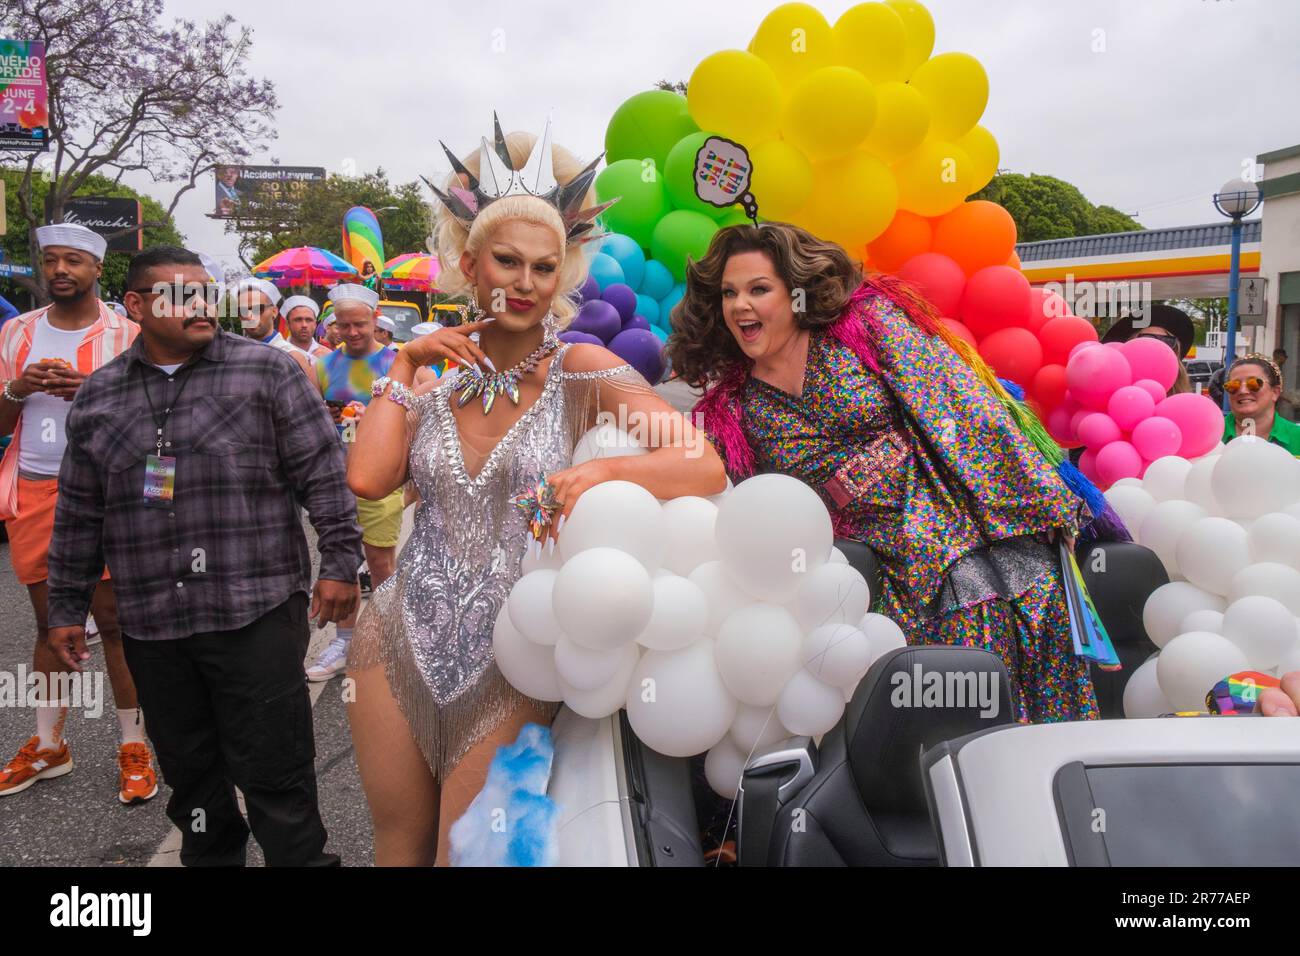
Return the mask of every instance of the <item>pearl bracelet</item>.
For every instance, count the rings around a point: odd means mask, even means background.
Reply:
[[[11,387],[13,383],[14,379],[10,379],[5,381],[2,392],[0,394],[5,400],[15,404],[23,404],[26,400],[26,396],[20,397],[13,392]]]

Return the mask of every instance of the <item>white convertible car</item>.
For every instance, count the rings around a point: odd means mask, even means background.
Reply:
[[[1007,675],[998,657],[976,649],[931,646],[900,648],[879,659],[860,683],[840,723],[820,740],[793,737],[754,755],[746,767],[736,812],[740,866],[1232,866],[1300,865],[1300,720],[1247,717],[1190,717],[1021,725],[1012,722]],[[640,744],[623,714],[591,721],[562,708],[553,726],[556,751],[549,793],[561,806],[560,859],[565,866],[703,866],[700,789],[689,760],[663,757]],[[1096,675],[1102,718],[1118,718],[1125,676],[1153,650],[1140,626],[1146,595],[1166,580],[1158,561],[1144,547],[1107,545],[1109,573],[1088,583],[1126,669],[1118,675]],[[946,694],[942,704],[899,706],[894,690],[919,668],[942,675],[949,691],[977,678],[997,687],[998,707],[982,706],[975,694]],[[863,548],[837,542],[870,581],[876,578],[875,562]]]

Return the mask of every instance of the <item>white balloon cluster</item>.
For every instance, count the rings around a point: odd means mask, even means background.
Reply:
[[[585,718],[602,718],[626,707],[631,727],[646,745],[666,755],[684,757],[708,751],[705,767],[710,786],[727,797],[735,793],[745,762],[754,750],[792,735],[822,735],[837,723],[852,692],[875,658],[906,643],[900,629],[888,618],[869,612],[869,585],[833,545],[831,522],[824,504],[810,488],[792,477],[760,474],[710,500],[691,496],[660,502],[641,486],[623,481],[608,481],[586,491],[571,512],[554,554],[526,557],[520,577],[495,623],[494,650],[499,669],[512,685],[537,700],[562,701]]]
[[[1176,710],[1204,710],[1207,691],[1230,673],[1252,669],[1277,675],[1300,668],[1300,462],[1280,447],[1253,436],[1240,436],[1194,461],[1169,456],[1151,463],[1143,479],[1123,479],[1104,494],[1141,545],[1151,548],[1160,558],[1172,580],[1152,593],[1143,609],[1144,630],[1162,651],[1135,671],[1125,688],[1124,707],[1127,717],[1150,717]]]

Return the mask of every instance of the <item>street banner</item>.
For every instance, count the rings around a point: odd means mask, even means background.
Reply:
[[[49,149],[48,110],[48,93],[46,81],[44,44],[40,41],[0,39],[0,150],[39,152]]]

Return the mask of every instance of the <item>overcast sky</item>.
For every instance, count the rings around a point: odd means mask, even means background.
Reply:
[[[490,131],[492,110],[499,111],[504,129],[538,129],[553,110],[555,139],[587,159],[602,151],[606,121],[621,102],[662,78],[686,80],[701,58],[719,49],[744,48],[774,0],[605,0],[593,3],[512,0],[337,2],[333,0],[167,0],[168,13],[201,21],[223,9],[255,30],[251,71],[274,82],[279,98],[278,139],[252,161],[321,166],[332,172],[384,168],[395,183],[448,170],[437,140],[464,154]],[[977,56],[990,75],[990,101],[981,122],[999,139],[1003,170],[1051,174],[1076,184],[1092,202],[1114,205],[1151,228],[1216,220],[1208,197],[1258,153],[1300,143],[1300,1],[1282,0],[929,0],[936,25],[935,52],[962,51]],[[204,215],[212,209],[213,185],[209,175],[179,207],[179,225],[191,246],[237,266],[236,239]],[[851,3],[825,0],[815,4],[832,23]]]

